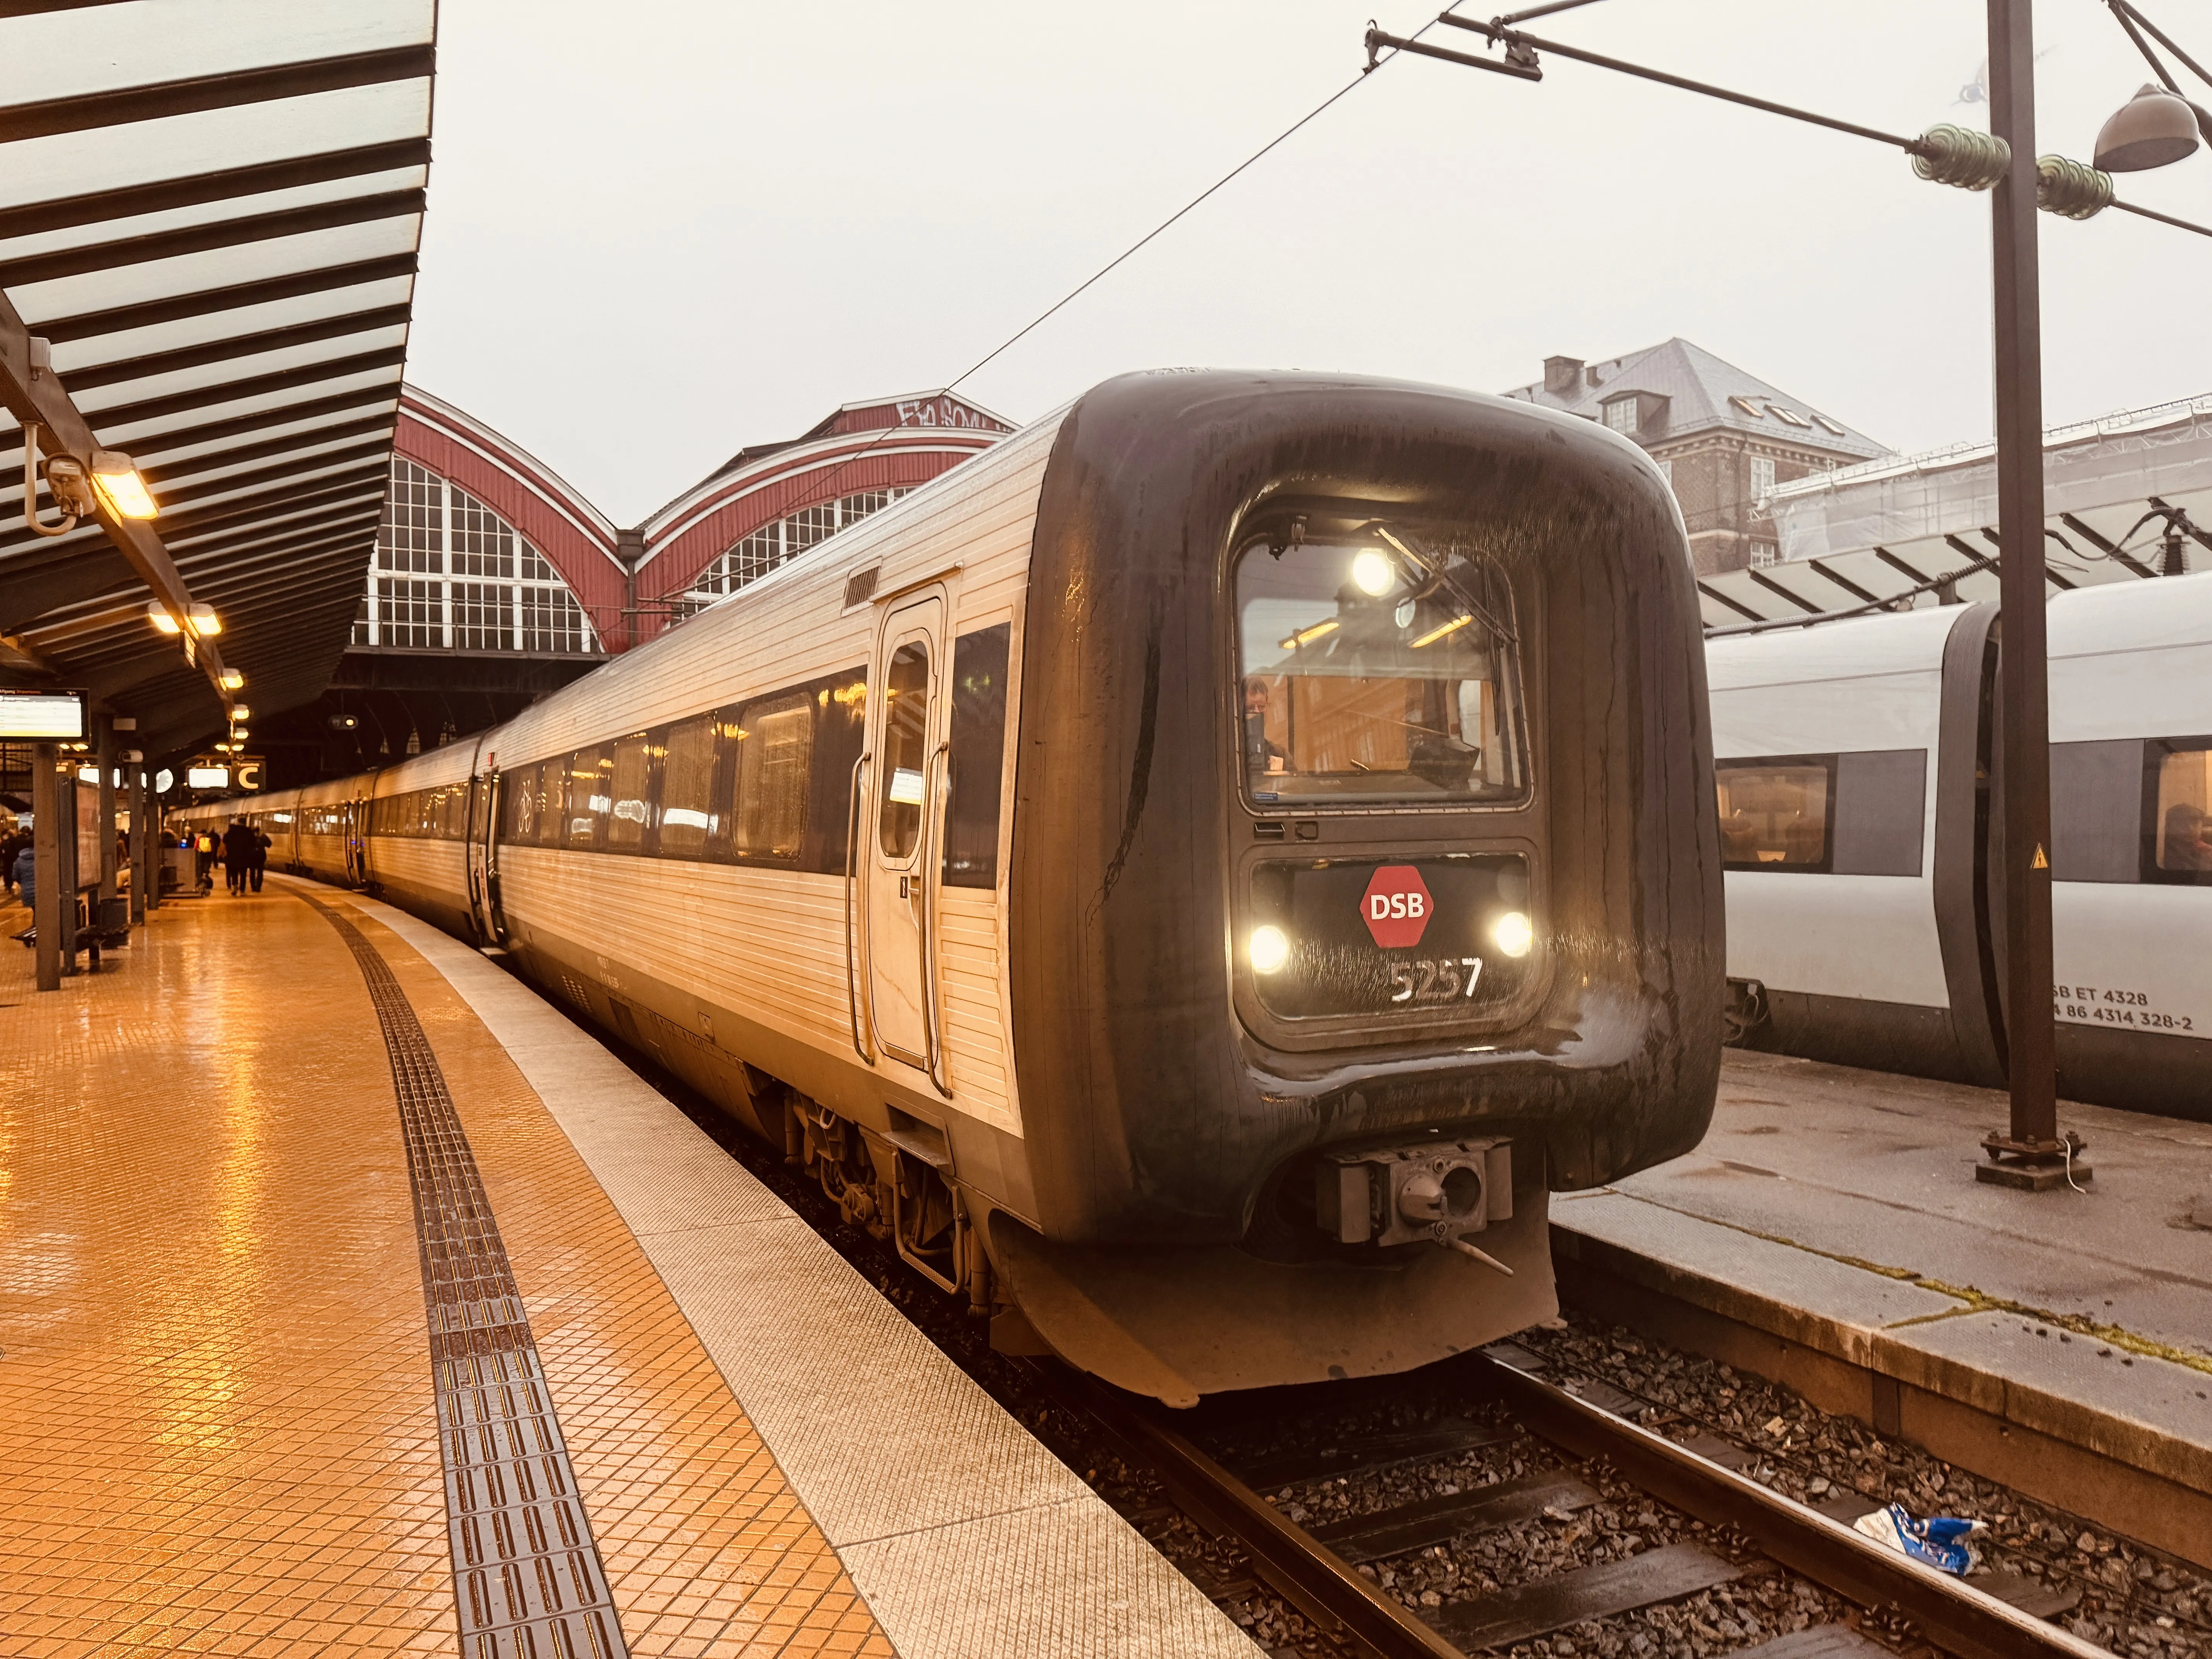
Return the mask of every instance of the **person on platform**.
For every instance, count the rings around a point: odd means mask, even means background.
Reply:
[[[9,891],[18,890],[14,867],[18,855],[33,843],[33,833],[19,823],[9,830],[4,840],[0,840],[0,879]],[[19,892],[22,902],[28,906],[33,901],[33,895],[27,889]]]
[[[261,891],[270,850],[272,845],[271,838],[257,826],[250,826],[252,839],[248,871],[248,878],[251,891],[258,895]]]
[[[15,884],[23,903],[33,910],[33,926],[13,936],[28,946],[35,943],[35,863],[34,845],[27,840],[13,856],[8,866],[9,873]]]
[[[222,857],[226,870],[228,890],[234,896],[244,894],[254,848],[254,831],[243,819],[234,819],[225,832],[222,840]]]
[[[218,847],[216,838],[204,830],[192,833],[191,841],[195,854],[195,888],[200,895],[212,895],[212,869]]]

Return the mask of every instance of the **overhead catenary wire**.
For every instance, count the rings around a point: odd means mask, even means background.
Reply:
[[[1528,72],[1544,52],[1898,148],[1912,157],[1923,178],[1975,191],[1989,188],[2002,176],[2006,156],[2001,141],[1978,131],[1942,125],[1915,139],[1526,33],[1503,19],[1485,22],[1446,12],[1436,20],[1520,52],[1522,78],[1540,78]],[[2108,207],[2210,238],[2212,228],[2118,199],[2111,194],[2109,174],[2051,156],[2039,165],[2039,205],[2065,216],[2083,220]],[[1369,41],[1401,46],[1407,44],[1370,29]],[[2107,0],[2115,7],[2140,21],[2141,14],[2126,0]],[[2203,71],[2160,33],[2158,38],[2200,75]],[[2096,185],[2085,195],[2075,174],[2094,178]],[[1479,61],[1479,68],[1507,67]]]
[[[2212,86],[2212,74],[2185,52],[2129,0],[2111,0],[2116,9],[2129,17],[2166,48],[2180,62],[2209,86]]]
[[[953,392],[1065,308],[1367,81],[1380,63],[1367,66],[1187,202],[978,359],[942,388],[946,394]],[[795,512],[836,498],[836,486],[878,445],[908,428],[894,425],[842,461],[788,511]],[[1537,8],[1539,12],[1589,3],[1594,0],[1564,0],[1562,4]],[[1443,20],[1432,19],[1408,38],[1417,40]],[[680,596],[670,593],[662,598],[672,600]]]

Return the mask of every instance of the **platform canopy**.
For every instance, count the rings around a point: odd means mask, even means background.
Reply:
[[[0,0],[0,386],[9,413],[0,416],[0,678],[87,687],[114,714],[134,715],[149,758],[222,734],[225,668],[246,677],[234,699],[268,712],[313,699],[332,672],[358,606],[385,491],[398,405],[429,155],[435,0]],[[99,516],[53,539],[26,525],[21,496],[26,419],[38,422],[40,454],[96,447],[131,455],[160,508],[150,521]],[[159,632],[148,609],[157,600],[176,615],[211,605],[222,632],[198,639]],[[49,525],[62,518],[43,488],[36,505]],[[38,340],[47,342],[51,370],[36,368]]]
[[[1893,457],[1784,484],[1764,498],[1783,555],[1777,563],[1699,579],[1703,619],[1709,630],[1724,631],[1868,611],[1874,600],[1892,610],[1997,599],[2000,590],[1994,448],[1984,443],[1915,457]],[[2135,410],[2045,434],[2046,593],[2212,569],[2212,398]]]

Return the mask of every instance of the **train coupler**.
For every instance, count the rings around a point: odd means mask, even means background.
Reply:
[[[1510,1141],[1501,1139],[1424,1142],[1380,1150],[1332,1152],[1324,1156],[1316,1171],[1316,1220],[1340,1243],[1389,1246],[1427,1240],[1484,1259],[1481,1253],[1460,1245],[1461,1237],[1510,1218],[1512,1183]]]

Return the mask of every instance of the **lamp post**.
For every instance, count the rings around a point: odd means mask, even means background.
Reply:
[[[2086,1176],[2080,1136],[2057,1130],[2051,906],[2043,437],[2037,215],[2039,209],[2081,221],[2110,208],[2209,237],[2209,227],[2117,199],[2110,174],[2163,166],[2195,152],[2199,135],[2212,142],[2212,114],[2179,97],[2172,77],[2137,31],[2151,27],[2130,0],[2107,1],[2166,88],[2146,87],[2106,123],[2097,141],[2095,167],[2034,152],[2032,0],[1986,0],[1991,130],[1985,135],[1945,125],[1910,138],[1525,33],[1517,23],[1583,1],[1565,0],[1486,21],[1444,12],[1437,21],[1484,37],[1503,60],[1437,49],[1370,27],[1365,36],[1370,70],[1386,47],[1540,82],[1547,53],[1903,149],[1922,178],[1971,190],[1993,189],[1994,422],[1999,500],[2002,716],[1991,857],[2005,951],[2002,1017],[2010,1104],[2008,1128],[1985,1135],[1977,1179],[2037,1191]],[[2160,33],[2159,41],[2201,76],[2212,77]]]
[[[2005,940],[2003,1021],[2010,1104],[2008,1132],[1984,1138],[1989,1160],[1977,1166],[1977,1178],[2034,1188],[2056,1183],[2069,1165],[2078,1180],[2078,1139],[2061,1140],[2057,1128],[2050,819],[2042,392],[2031,0],[1988,0],[1989,80],[1991,132],[2009,146],[2009,161],[1993,195],[1994,404],[2001,600],[2001,751],[1998,760],[2000,888]]]

